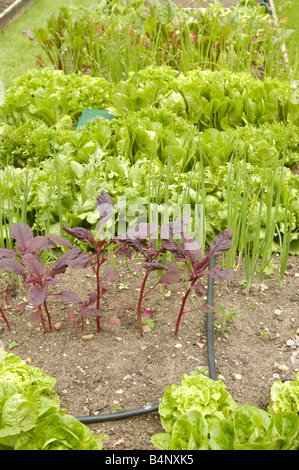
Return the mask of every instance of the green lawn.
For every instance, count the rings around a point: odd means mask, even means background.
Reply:
[[[6,27],[0,34],[0,81],[3,81],[5,88],[9,87],[17,76],[21,75],[34,66],[36,60],[33,55],[37,53],[33,44],[29,41],[28,37],[23,36],[22,32],[26,29],[34,30],[40,27],[45,27],[47,18],[50,14],[58,12],[61,7],[87,7],[95,3],[95,0],[57,0],[53,1],[43,0],[35,0],[34,4],[17,20],[11,25]]]
[[[299,51],[298,47],[299,39],[299,0],[273,0],[275,7],[277,15],[280,20],[287,19],[287,23],[281,23],[285,29],[285,33],[286,37],[285,42],[288,53],[289,60],[294,71],[296,71],[295,79],[299,80]]]

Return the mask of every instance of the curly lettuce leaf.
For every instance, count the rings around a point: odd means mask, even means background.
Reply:
[[[270,403],[268,409],[271,414],[275,414],[282,411],[299,413],[299,373],[296,373],[294,381],[287,381],[283,382],[280,380],[275,381],[271,387],[270,396]]]
[[[60,409],[60,399],[53,389],[56,379],[45,374],[41,369],[29,365],[11,353],[7,353],[4,349],[0,349],[0,450],[98,450],[102,449],[102,440],[105,436],[94,436],[89,428],[72,416],[66,414],[66,410]]]

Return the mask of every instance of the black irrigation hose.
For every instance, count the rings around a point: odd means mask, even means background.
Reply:
[[[84,424],[92,424],[102,422],[124,419],[152,412],[157,412],[160,404],[153,404],[155,405],[144,406],[140,408],[135,409],[126,411],[100,415],[76,417],[77,420]],[[216,380],[215,360],[214,353],[213,328],[213,316],[212,312],[207,312],[207,344],[208,364],[209,374],[211,379]],[[208,280],[207,303],[213,307],[214,285],[214,280],[210,275]],[[212,256],[210,264],[209,269],[212,269],[215,265],[216,260],[215,256]]]
[[[96,416],[87,416],[77,417],[78,420],[84,424],[89,424],[102,422],[130,418],[134,416],[140,415],[156,411],[158,411],[159,403],[158,404],[146,406],[136,409],[108,414],[104,414]]]
[[[212,380],[217,380],[216,370],[215,365],[214,344],[213,329],[213,311],[207,313],[207,351],[208,363],[209,375]],[[207,301],[208,305],[213,306],[214,288],[214,278],[211,276],[209,276],[207,297]],[[209,269],[211,269],[215,266],[216,262],[216,258],[214,255],[211,259]]]

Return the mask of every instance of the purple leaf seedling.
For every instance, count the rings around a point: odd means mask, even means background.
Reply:
[[[185,263],[190,274],[189,279],[190,285],[182,299],[180,310],[176,323],[175,334],[177,337],[182,316],[186,312],[185,307],[188,297],[192,290],[200,297],[204,296],[206,292],[206,287],[198,280],[203,277],[209,275],[218,280],[231,280],[233,277],[233,271],[228,269],[224,270],[218,266],[213,267],[210,271],[208,268],[212,257],[222,254],[229,250],[231,246],[232,230],[228,229],[223,231],[214,238],[210,245],[209,253],[201,259],[201,249],[197,242],[183,231],[181,238],[181,245],[174,239],[168,239],[162,240],[162,246],[172,254],[176,261]],[[212,310],[212,307],[207,304],[203,304],[197,309],[207,312]]]
[[[84,253],[80,253],[80,248],[73,248],[73,246],[69,241],[62,237],[49,234],[34,237],[32,229],[27,224],[21,223],[17,223],[11,225],[11,237],[16,240],[16,250],[0,249],[0,268],[16,274],[22,277],[24,286],[28,286],[28,301],[18,304],[14,309],[19,310],[29,307],[34,308],[30,316],[32,321],[41,320],[44,332],[47,332],[44,316],[45,312],[48,321],[49,331],[52,332],[51,313],[48,308],[47,299],[49,295],[56,295],[48,293],[50,285],[59,283],[55,276],[66,271],[68,266],[75,268],[87,266],[89,260]],[[41,259],[42,253],[47,250],[56,248],[54,241],[71,249],[60,256],[52,268],[47,268]]]
[[[134,269],[140,281],[141,285],[138,303],[137,307],[130,304],[129,305],[137,310],[140,337],[143,336],[142,317],[142,301],[157,285],[162,283],[169,284],[179,282],[180,270],[174,263],[170,262],[165,267],[159,257],[166,252],[166,248],[162,246],[159,250],[155,248],[155,243],[156,239],[152,234],[158,231],[159,227],[157,224],[149,223],[137,223],[132,229],[128,230],[125,234],[118,237],[117,240],[121,247],[121,251],[129,258]],[[160,230],[160,236],[166,237],[166,233],[171,236],[182,228],[186,221],[182,219],[180,221],[163,225]],[[145,293],[145,288],[150,272],[158,270],[165,271],[157,283]],[[132,252],[133,250],[142,255],[144,259],[142,266],[145,270],[145,274],[143,280],[132,260]],[[124,301],[115,301],[113,305],[124,303],[129,303]]]
[[[150,317],[152,317],[152,311],[147,309],[143,311],[142,318],[142,324],[146,325],[152,329],[154,328],[154,320]]]
[[[87,315],[91,315],[96,317],[98,327],[97,332],[101,331],[100,330],[100,318],[101,310],[93,305],[96,303],[100,305],[100,300],[104,294],[108,292],[106,285],[108,281],[115,281],[114,272],[114,268],[108,267],[104,267],[103,276],[99,279],[100,283],[100,290],[96,292],[90,294],[87,300],[82,300],[75,292],[71,291],[63,291],[57,294],[64,300],[72,303],[77,304],[77,307],[70,308],[68,311],[68,318],[74,325],[82,330],[84,329],[84,320]],[[101,321],[107,321],[115,325],[119,324],[119,320],[116,318]],[[76,320],[74,316],[74,312],[76,312],[79,314],[79,318]]]
[[[112,267],[105,267],[103,275],[101,277],[101,266],[121,247],[118,247],[111,253],[107,255],[108,247],[116,241],[112,240],[105,240],[101,239],[102,230],[104,225],[111,216],[114,209],[113,199],[103,190],[97,198],[96,205],[96,209],[100,215],[100,226],[98,239],[96,241],[94,234],[90,231],[82,227],[70,228],[63,226],[63,230],[76,238],[81,242],[91,245],[95,253],[89,256],[96,259],[95,265],[89,265],[96,275],[96,280],[97,290],[92,296],[93,302],[87,301],[87,304],[83,302],[80,299],[76,301],[79,305],[79,315],[82,320],[89,313],[96,316],[97,326],[97,332],[100,333],[100,301],[102,297],[107,291],[106,286],[108,282],[115,282],[116,270]],[[95,303],[96,304],[95,308],[91,308],[90,305]]]

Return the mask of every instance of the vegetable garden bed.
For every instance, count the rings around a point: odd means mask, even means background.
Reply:
[[[185,202],[205,203],[207,224],[204,236],[208,246],[215,235],[225,228],[230,210],[233,233],[241,234],[230,259],[220,256],[217,261],[235,270],[233,281],[215,281],[214,291],[215,351],[217,375],[236,402],[267,409],[272,383],[278,379],[293,380],[299,364],[298,325],[299,278],[298,245],[298,106],[294,92],[287,81],[272,80],[259,82],[243,72],[233,74],[223,71],[178,73],[162,66],[131,74],[128,80],[112,86],[105,80],[80,74],[67,76],[48,69],[28,73],[6,94],[7,102],[1,109],[2,131],[1,162],[2,214],[7,214],[7,229],[19,214],[26,214],[26,221],[35,230],[60,235],[60,224],[73,227],[80,224],[93,231],[98,219],[95,215],[95,199],[102,189],[112,195],[115,204],[119,195],[126,196],[130,204],[156,194],[160,183],[162,199],[155,199],[160,203],[183,204],[181,197],[189,193]],[[178,336],[173,335],[182,300],[180,287],[172,283],[152,291],[142,305],[153,313],[143,319],[143,338],[139,333],[135,310],[131,307],[122,308],[111,306],[121,299],[137,306],[141,285],[121,254],[115,255],[116,279],[108,283],[108,291],[101,301],[101,331],[97,334],[95,317],[87,315],[83,332],[70,321],[69,303],[56,296],[51,298],[53,332],[44,333],[29,305],[21,311],[12,309],[20,303],[29,301],[27,291],[16,289],[9,303],[8,318],[11,323],[10,331],[1,319],[0,340],[5,348],[58,380],[55,386],[63,407],[73,416],[95,416],[159,403],[169,385],[180,383],[181,376],[207,364],[206,318],[204,313],[191,311],[183,315]],[[157,412],[123,420],[89,425],[95,434],[107,434],[109,441],[103,441],[104,449],[155,449],[150,437],[163,431]],[[72,291],[86,300],[95,290],[95,271],[89,268],[77,269],[68,268],[64,274],[58,274],[59,285],[52,285],[51,292]],[[259,266],[242,245],[242,225],[257,254],[263,237],[278,254],[263,264],[259,276],[251,270]],[[108,109],[119,119],[95,121],[85,128],[74,130],[84,108]],[[205,200],[198,198],[202,182],[198,176],[205,168]],[[282,240],[290,243],[292,253],[286,261]],[[265,206],[258,204],[260,187],[264,188]],[[194,310],[195,295],[188,299],[188,310]],[[181,285],[184,293],[188,285],[185,273]],[[142,270],[141,258],[137,256],[135,265]],[[8,206],[15,209],[14,218],[9,216]],[[277,218],[272,226],[271,205]],[[146,177],[150,173],[153,186],[147,184]],[[2,279],[3,294],[7,279],[6,275]],[[239,252],[246,260],[239,265]],[[2,243],[8,234],[1,230]],[[237,217],[246,210],[248,218]],[[198,131],[204,131],[202,138],[198,141]],[[277,173],[276,181],[271,177],[274,169]],[[232,179],[237,170],[240,178]],[[247,164],[241,163],[246,154]],[[273,230],[273,240],[268,234]]]
[[[189,313],[183,318],[178,337],[174,336],[175,323],[180,307],[181,299],[179,290],[173,286],[153,293],[144,304],[148,308],[152,308],[154,328],[144,325],[144,337],[140,338],[135,311],[131,308],[122,309],[109,307],[110,301],[121,298],[132,303],[137,303],[139,284],[123,265],[123,259],[117,259],[116,264],[119,271],[115,285],[111,285],[103,306],[103,318],[108,320],[116,316],[121,320],[119,326],[104,321],[100,334],[96,333],[96,320],[89,316],[84,331],[78,330],[67,318],[68,305],[54,297],[51,303],[55,310],[52,318],[54,329],[53,333],[44,334],[41,325],[30,321],[30,310],[13,312],[13,306],[25,300],[24,294],[14,297],[10,305],[9,316],[12,325],[10,332],[3,324],[0,338],[6,350],[19,356],[29,364],[39,367],[47,374],[57,379],[55,390],[61,399],[61,406],[74,416],[92,416],[138,408],[159,403],[169,385],[180,383],[181,375],[192,371],[196,367],[207,366],[205,313]],[[224,324],[220,310],[215,309],[214,318],[219,328],[215,329],[215,351],[217,376],[238,404],[250,404],[265,410],[269,403],[271,386],[279,378],[283,380],[292,380],[298,368],[296,341],[298,334],[298,263],[297,257],[290,257],[287,273],[281,294],[276,294],[277,283],[273,276],[266,277],[262,286],[256,294],[252,289],[246,296],[242,286],[245,276],[243,269],[236,275],[228,288],[222,283],[215,286],[214,305],[223,307],[231,321]],[[102,441],[104,448],[113,450],[154,449],[151,439],[152,435],[163,431],[158,413],[154,412],[126,419],[89,425],[96,434],[106,434],[110,439]],[[59,289],[73,290],[83,297],[94,291],[94,276],[91,270],[73,270],[62,277]],[[295,348],[287,344],[290,340],[294,341]]]

